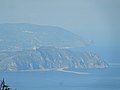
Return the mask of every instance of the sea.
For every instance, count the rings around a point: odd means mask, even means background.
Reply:
[[[35,71],[29,72],[31,71],[23,72],[0,72],[0,78],[2,81],[3,77],[7,85],[9,85],[11,88],[11,90],[120,90],[120,64],[118,63],[111,63],[108,68],[102,69],[69,69],[70,71],[81,72],[85,72],[82,74],[68,72],[56,71]],[[88,74],[83,74],[86,73]]]

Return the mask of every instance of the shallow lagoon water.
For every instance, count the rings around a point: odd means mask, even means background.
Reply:
[[[42,71],[24,72],[0,72],[0,79],[5,78],[6,83],[12,87],[12,90],[16,90],[14,89],[21,90],[120,90],[120,65],[118,64],[112,64],[114,65],[110,65],[110,67],[105,69],[70,69],[77,72],[86,72],[90,74],[77,74],[64,72],[54,71]]]

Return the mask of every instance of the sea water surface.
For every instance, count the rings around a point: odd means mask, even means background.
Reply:
[[[42,71],[24,72],[0,72],[0,79],[5,79],[6,83],[12,87],[12,90],[46,90],[120,90],[120,64],[112,64],[108,67],[110,68],[102,69],[71,69],[72,71],[81,72],[85,72],[89,74],[77,74],[68,72],[54,71]]]

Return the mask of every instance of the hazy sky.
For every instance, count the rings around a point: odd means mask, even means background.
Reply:
[[[120,35],[119,37],[120,31],[120,0],[0,0],[0,23],[17,23],[32,23],[42,25],[46,25],[59,26],[71,31],[79,35],[88,40],[90,39],[94,40],[95,43],[100,46],[107,46],[107,47],[111,45],[120,45]]]

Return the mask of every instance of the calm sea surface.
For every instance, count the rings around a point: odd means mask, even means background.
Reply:
[[[103,69],[72,69],[75,71],[86,72],[90,74],[76,74],[64,72],[57,72],[53,71],[43,72],[36,71],[32,72],[0,72],[0,79],[4,78],[8,85],[10,85],[12,88],[12,90],[18,89],[16,90],[120,90],[120,64],[111,64],[109,68]]]

